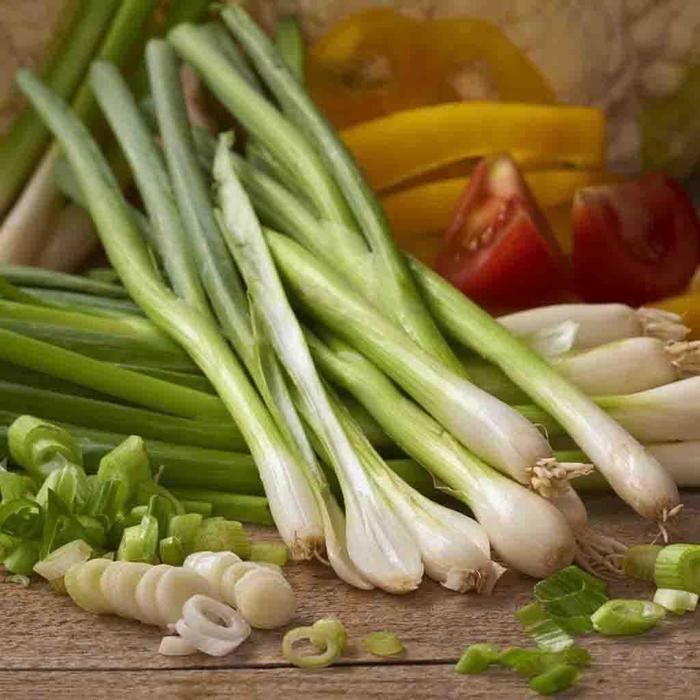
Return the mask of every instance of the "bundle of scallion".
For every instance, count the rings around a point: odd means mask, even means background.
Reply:
[[[0,309],[13,348],[4,359],[87,389],[141,405],[140,409],[108,403],[112,411],[177,410],[196,427],[206,418],[217,435],[225,424],[222,406],[231,414],[261,475],[275,523],[295,557],[325,552],[339,576],[355,585],[399,592],[414,589],[425,570],[449,587],[480,589],[495,577],[487,539],[511,566],[542,577],[572,561],[577,537],[584,554],[594,557],[617,544],[595,538],[586,530],[586,512],[567,479],[588,469],[586,464],[559,462],[534,422],[553,423],[588,455],[622,498],[643,515],[663,522],[678,510],[678,489],[659,463],[601,407],[643,432],[644,394],[590,399],[561,375],[590,376],[598,361],[574,356],[547,361],[433,273],[398,253],[380,208],[349,155],[272,44],[239,7],[223,9],[223,19],[280,108],[269,101],[244,59],[222,29],[181,24],[167,38],[176,51],[202,78],[248,133],[248,160],[231,152],[230,138],[220,137],[213,166],[214,192],[206,170],[213,150],[201,133],[195,137],[185,109],[174,52],[164,41],[150,42],[147,63],[161,153],[130,92],[114,66],[100,61],[91,67],[91,87],[127,159],[145,207],[145,215],[127,205],[105,160],[86,130],[60,99],[24,70],[18,83],[62,147],[77,187],[128,295],[153,322],[119,309],[19,289]],[[391,471],[326,384],[328,378],[354,395],[393,440],[449,486],[471,508],[484,529],[461,514],[432,505]],[[513,408],[477,386],[437,328],[498,367],[515,387],[539,406]],[[100,377],[95,363],[88,381],[75,371],[75,349],[89,356],[97,338],[116,331],[120,346],[107,359],[156,372],[149,385],[163,388],[173,400],[148,396],[137,387],[134,369],[113,368]],[[582,313],[568,312],[521,330],[525,336],[568,320],[566,332],[582,346],[599,344]],[[20,350],[58,330],[42,363],[25,361]],[[675,334],[674,327],[658,330],[631,311],[638,328],[622,336]],[[318,462],[327,462],[337,477],[345,506],[344,515]],[[291,305],[313,318],[315,335],[304,334]],[[195,376],[198,367],[221,399],[181,375]],[[694,389],[690,379],[650,390]],[[103,400],[98,396],[71,396],[69,403]],[[551,503],[526,488],[527,484],[553,499]],[[655,441],[671,421],[661,418]],[[523,532],[538,534],[524,543]],[[258,218],[278,231],[261,228]]]

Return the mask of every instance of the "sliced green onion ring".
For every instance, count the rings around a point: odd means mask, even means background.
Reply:
[[[567,664],[560,664],[530,680],[529,687],[541,695],[553,695],[567,689],[577,681],[579,674],[578,669],[574,666]]]
[[[654,578],[657,587],[682,590],[700,594],[700,545],[694,544],[674,544],[663,548],[659,553],[655,563]]]
[[[491,644],[481,643],[479,644],[474,644],[466,648],[463,654],[455,666],[455,672],[462,674],[477,674],[486,671],[490,665],[496,662],[499,657],[499,652],[498,648]]]
[[[340,658],[346,643],[346,630],[338,620],[328,618],[324,618],[319,620],[310,627],[301,627],[293,629],[286,633],[283,639],[282,650],[284,658],[297,667],[308,669],[314,669],[329,666]],[[293,646],[299,641],[309,641],[320,653],[308,655],[303,655]]]
[[[653,602],[661,606],[667,610],[677,614],[683,614],[686,612],[691,612],[695,610],[697,606],[699,597],[697,594],[686,591],[658,588],[654,596]]]
[[[636,600],[612,599],[601,606],[591,617],[594,629],[601,634],[615,636],[640,634],[653,628],[665,615],[665,609],[656,603],[648,600]]]
[[[364,638],[363,643],[367,650],[372,654],[380,657],[397,655],[404,651],[404,647],[399,637],[393,632],[383,630],[370,633]]]

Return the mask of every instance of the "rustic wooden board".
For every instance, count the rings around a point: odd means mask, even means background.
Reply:
[[[318,563],[289,566],[289,577],[300,598],[299,623],[307,623],[322,615],[336,615],[344,621],[353,642],[338,668],[311,674],[288,668],[280,654],[281,632],[257,633],[235,654],[220,660],[200,655],[170,659],[156,654],[161,632],[129,621],[88,615],[38,583],[26,589],[7,583],[0,584],[0,698],[165,696],[186,697],[236,695],[247,698],[268,697],[277,690],[290,698],[401,696],[428,697],[524,697],[528,692],[522,680],[504,672],[481,677],[459,677],[451,669],[466,644],[485,640],[501,645],[528,644],[511,615],[530,598],[533,580],[508,572],[492,597],[460,596],[427,581],[416,593],[401,597],[351,590]],[[581,640],[594,656],[594,666],[583,674],[580,697],[595,697],[686,697],[700,681],[700,637],[694,615],[666,620],[655,633],[629,639],[611,640],[593,636]],[[603,495],[588,499],[593,524],[627,543],[649,540],[653,529],[620,505],[613,496]],[[385,661],[370,657],[358,642],[367,632],[383,628],[395,630],[407,648],[404,657]],[[700,541],[700,494],[685,494],[686,509],[679,539]],[[625,581],[611,584],[612,593],[621,596],[649,596],[653,588],[645,584]]]

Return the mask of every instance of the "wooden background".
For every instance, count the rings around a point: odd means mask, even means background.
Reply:
[[[452,667],[466,645],[484,640],[503,646],[528,644],[512,614],[529,600],[534,580],[508,572],[491,597],[455,594],[427,581],[418,591],[403,597],[352,590],[320,564],[304,563],[286,568],[299,600],[298,624],[308,624],[323,615],[338,616],[348,628],[351,646],[337,667],[309,673],[288,666],[280,655],[281,632],[256,632],[239,650],[227,657],[164,657],[156,653],[162,633],[157,629],[110,617],[95,617],[76,608],[68,598],[55,595],[44,584],[34,583],[28,590],[10,583],[0,583],[0,698],[272,698],[375,698],[521,698],[530,695],[525,682],[511,672],[497,671],[480,676],[458,676]],[[654,632],[631,638],[608,639],[595,635],[579,639],[593,656],[593,666],[582,673],[580,688],[565,695],[580,698],[697,698],[700,685],[700,638],[696,615],[669,616]],[[593,524],[629,544],[650,540],[654,530],[608,494],[588,499]],[[407,650],[402,657],[384,661],[370,656],[359,643],[366,633],[387,628],[399,634]],[[686,493],[682,527],[676,532],[678,539],[700,541],[700,493]],[[654,587],[631,581],[610,584],[612,595],[650,597]]]

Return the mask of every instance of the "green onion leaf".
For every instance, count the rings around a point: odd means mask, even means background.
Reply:
[[[663,607],[651,601],[641,600],[612,599],[601,606],[591,617],[594,628],[597,632],[607,635],[633,635],[642,633],[651,629],[666,615]]]
[[[158,552],[158,522],[155,517],[146,514],[138,525],[127,527],[124,531],[117,553],[117,559],[126,561],[154,563]]]
[[[377,631],[371,633],[364,638],[363,643],[369,652],[374,655],[380,657],[397,655],[404,651],[404,647],[400,639],[395,633],[388,631]]]
[[[32,573],[35,565],[40,559],[40,550],[41,546],[39,542],[35,540],[24,540],[9,554],[4,558],[3,563],[8,572],[15,574],[29,577]]]
[[[533,602],[520,609],[514,614],[523,626],[526,633],[532,636],[538,647],[550,651],[560,651],[573,645],[575,640],[550,616],[539,602]]]
[[[606,584],[592,576],[576,566],[570,566],[563,569],[544,580],[537,583],[534,588],[534,595],[536,599],[550,615],[563,617],[582,616],[589,615],[596,611],[604,602],[608,600]]]

